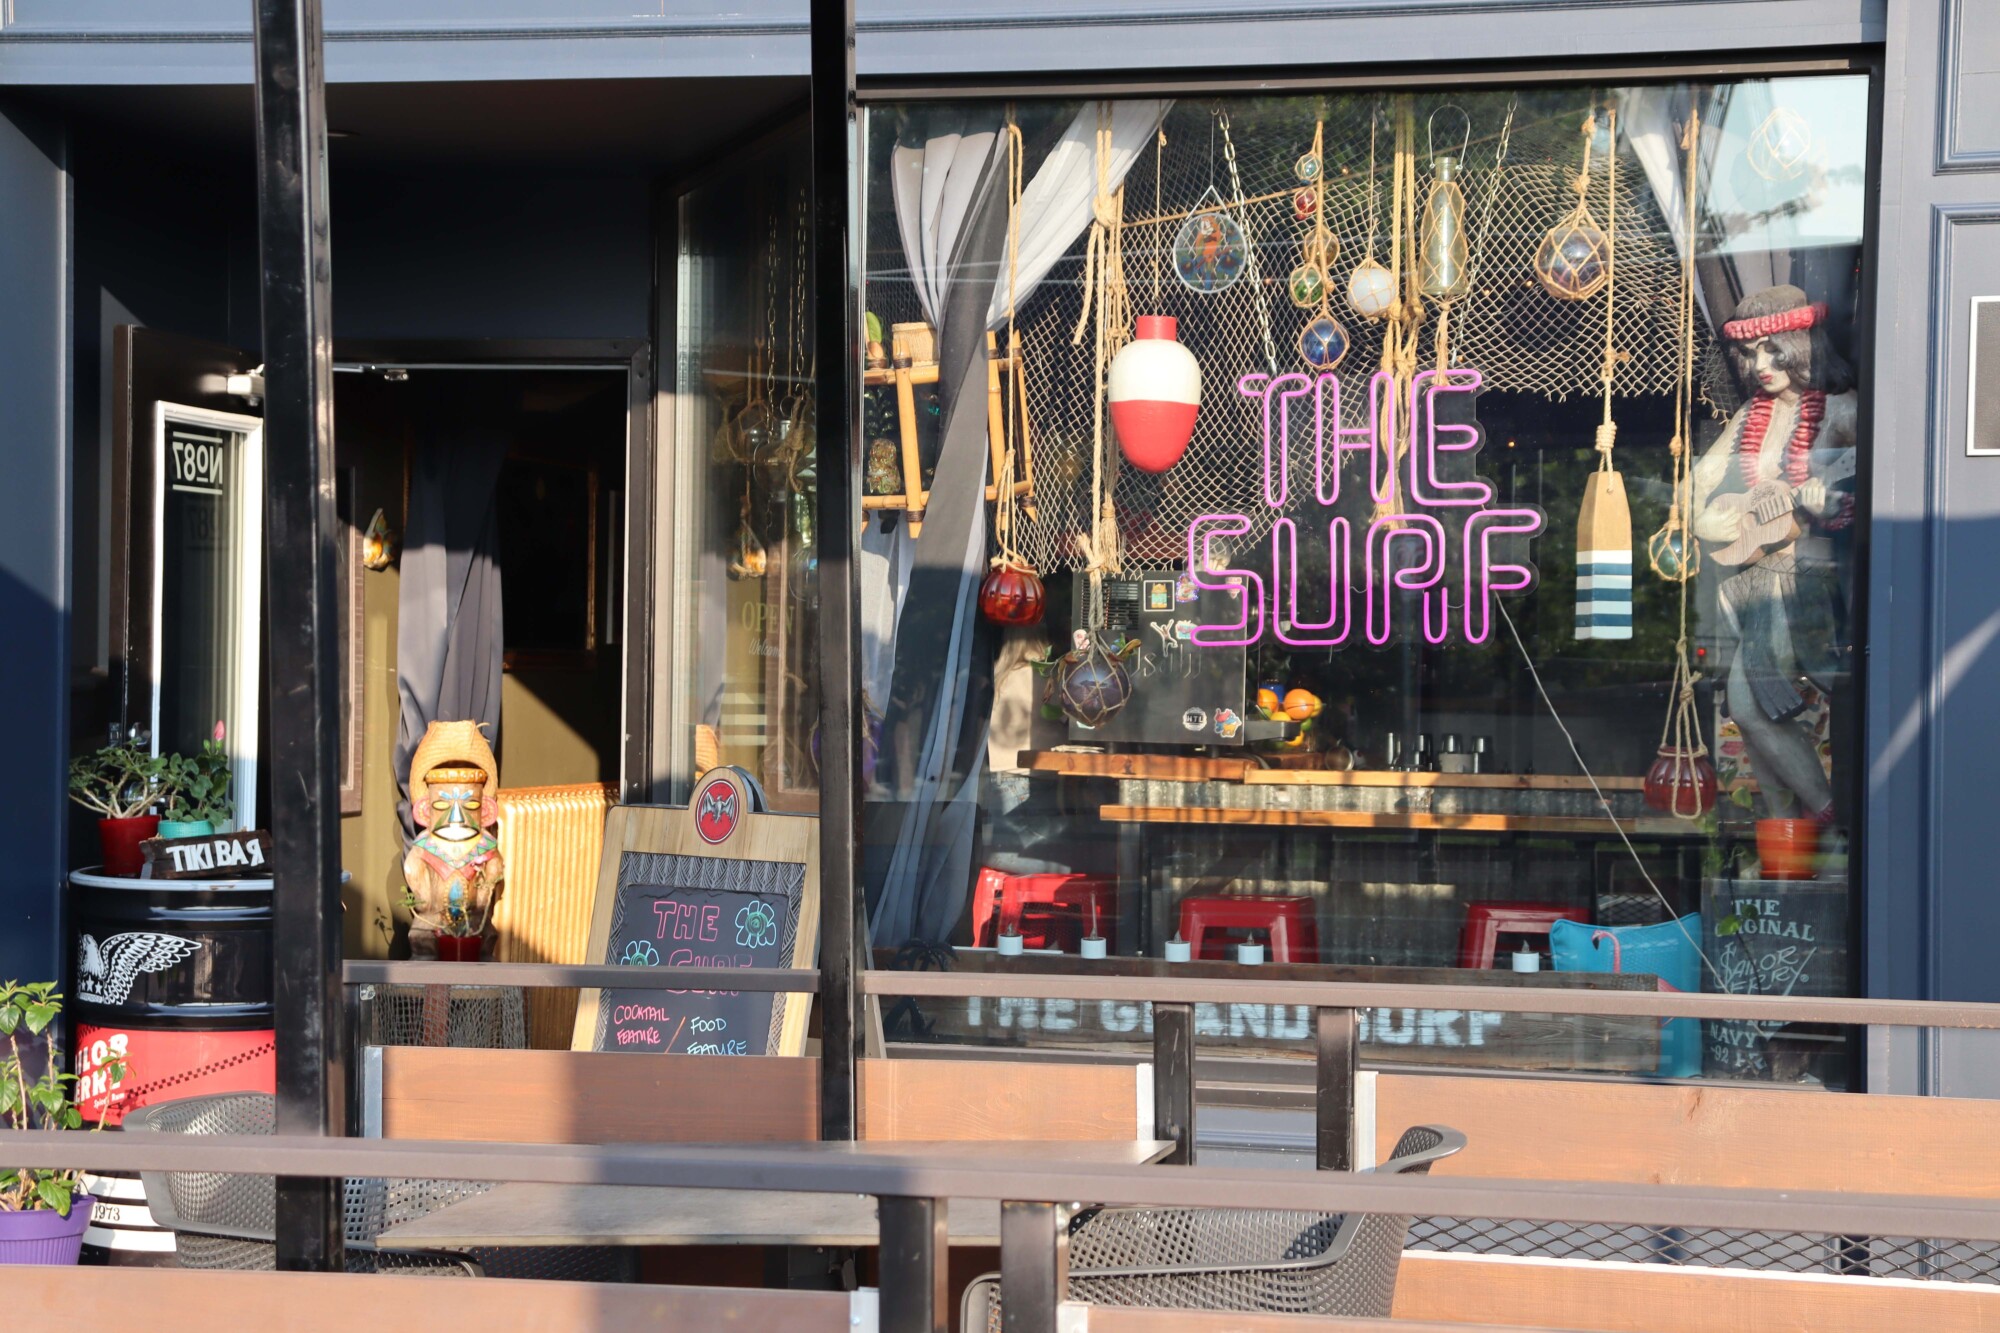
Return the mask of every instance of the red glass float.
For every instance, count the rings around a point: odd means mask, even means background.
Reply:
[[[1005,626],[1027,626],[1037,624],[1043,617],[1045,605],[1045,587],[1034,569],[1025,565],[1003,561],[995,564],[983,581],[978,594],[981,613],[991,622]]]
[[[1177,321],[1172,317],[1154,315],[1137,318],[1135,339],[1120,350],[1108,369],[1107,388],[1112,424],[1124,457],[1137,468],[1148,473],[1163,473],[1180,460],[1191,440],[1200,402],[1201,369],[1193,353],[1177,341]]]
[[[1717,778],[1714,768],[1702,750],[1691,751],[1672,746],[1662,746],[1645,776],[1643,789],[1645,802],[1652,809],[1691,818],[1706,813],[1715,806],[1717,794]]]

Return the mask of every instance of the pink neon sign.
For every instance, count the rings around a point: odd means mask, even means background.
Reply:
[[[1384,646],[1403,628],[1438,646],[1458,635],[1469,644],[1485,643],[1493,632],[1491,597],[1532,589],[1537,571],[1519,552],[1544,526],[1544,515],[1532,506],[1497,506],[1494,485],[1476,475],[1451,479],[1454,463],[1462,474],[1483,441],[1477,425],[1441,418],[1440,406],[1456,395],[1476,395],[1482,380],[1477,370],[1420,371],[1411,382],[1406,410],[1417,428],[1403,462],[1401,512],[1376,517],[1359,536],[1348,517],[1304,520],[1291,516],[1291,442],[1311,421],[1313,497],[1323,508],[1339,503],[1345,454],[1366,453],[1369,498],[1379,504],[1390,496],[1397,465],[1391,441],[1377,439],[1384,395],[1394,392],[1393,376],[1379,371],[1369,382],[1369,425],[1349,428],[1340,424],[1340,383],[1335,373],[1245,374],[1237,392],[1260,403],[1263,423],[1263,501],[1272,511],[1269,570],[1231,568],[1215,546],[1247,535],[1255,525],[1242,513],[1209,513],[1192,520],[1188,532],[1188,570],[1198,587],[1241,590],[1236,623],[1195,627],[1192,641],[1207,646],[1251,645],[1263,637],[1267,618],[1278,641],[1293,648],[1340,647],[1354,640]],[[1300,521],[1326,522],[1329,587],[1307,589],[1306,602],[1325,608],[1324,618],[1301,607],[1298,529]],[[1399,606],[1415,623],[1397,626]]]

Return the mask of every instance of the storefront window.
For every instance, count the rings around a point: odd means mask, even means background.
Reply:
[[[669,677],[679,710],[671,744],[677,772],[694,773],[721,764],[740,766],[760,782],[770,809],[805,813],[817,810],[817,614],[816,467],[809,259],[808,171],[804,130],[794,130],[735,157],[678,199],[680,248],[676,275],[678,347],[674,400],[678,502],[665,536],[680,588],[684,620],[673,628],[677,662]]]
[[[919,103],[875,107],[867,118],[864,619],[871,780],[865,856],[873,944],[907,964],[951,943],[962,967],[1004,966],[1004,951],[1363,967],[1380,980],[1635,987],[1826,995],[1850,993],[1856,623],[1852,565],[1867,471],[1854,398],[1868,131],[1865,77],[1797,77],[1718,84],[1171,100]],[[1838,1031],[1403,1011],[1364,1020],[1365,1059],[1840,1083],[1849,1067]],[[901,1031],[964,1041],[1113,1045],[1142,1035],[1137,1007],[928,1004]],[[1307,1013],[1208,1013],[1207,1036],[1272,1049],[1308,1035]]]

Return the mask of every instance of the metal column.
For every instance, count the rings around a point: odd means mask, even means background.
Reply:
[[[882,1333],[944,1333],[950,1321],[947,1273],[948,1240],[946,1200],[923,1197],[883,1196],[878,1201],[880,1224],[879,1280]]]
[[[1164,1164],[1195,1164],[1196,1097],[1195,1092],[1195,1007],[1189,1003],[1154,1003],[1153,1008],[1154,1069],[1153,1074],[1155,1106],[1154,1138],[1174,1141],[1177,1147],[1163,1159]]]
[[[1357,1011],[1351,1008],[1318,1008],[1316,1012],[1316,1165],[1319,1170],[1352,1171],[1354,1167],[1354,1130],[1356,1090],[1358,1079],[1358,1034]]]
[[[265,407],[267,598],[272,851],[274,907],[277,1127],[279,1134],[346,1134],[347,1034],[342,1019],[336,740],[338,736],[332,402],[330,345],[328,220],[320,0],[255,0],[256,115]],[[276,1228],[279,1268],[337,1271],[344,1259],[339,1181],[318,1178],[278,1177]]]
[[[854,972],[866,964],[867,937],[860,881],[861,737],[856,717],[861,693],[858,567],[860,469],[858,384],[860,367],[858,264],[854,252],[855,73],[853,0],[810,0],[814,301],[818,374],[815,389],[818,449],[819,623],[821,658],[820,878],[821,1136],[828,1141],[857,1138],[857,1074],[864,1028]]]

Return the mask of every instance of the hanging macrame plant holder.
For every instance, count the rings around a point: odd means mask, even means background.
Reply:
[[[1612,463],[1617,430],[1612,414],[1613,385],[1618,365],[1614,339],[1615,299],[1615,245],[1607,235],[1604,266],[1605,316],[1604,358],[1602,368],[1603,414],[1594,439],[1600,465],[1587,481],[1578,514],[1576,564],[1576,637],[1580,640],[1629,640],[1632,636],[1632,535],[1630,513],[1623,479]],[[1610,201],[1607,211],[1615,230],[1616,186],[1616,112],[1610,114],[1613,147],[1608,172]],[[1586,134],[1594,131],[1595,117],[1586,120]]]

